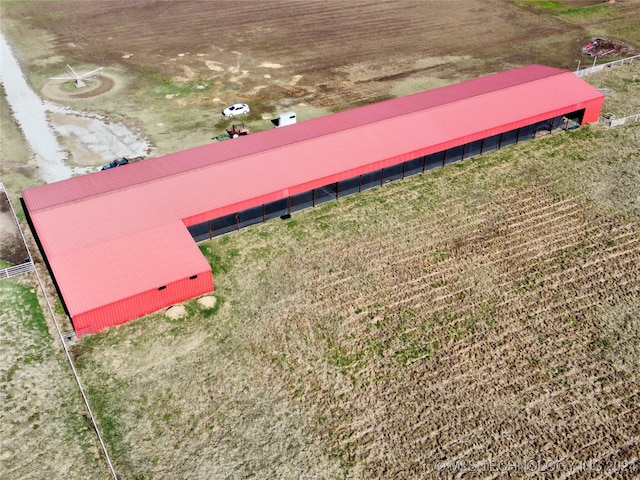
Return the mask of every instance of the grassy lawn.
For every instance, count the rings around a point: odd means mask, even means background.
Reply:
[[[58,347],[53,345],[47,324],[40,306],[30,273],[17,278],[0,280],[0,341],[3,346],[0,356],[0,403],[2,407],[0,426],[0,479],[53,478],[85,479],[90,478],[106,478],[108,474],[100,457],[95,434],[88,421],[81,398],[67,364]]]
[[[640,61],[624,64],[624,68],[610,68],[605,70],[594,76],[587,78],[596,88],[601,88],[606,92],[605,103],[603,107],[603,113],[612,113],[617,117],[624,117],[640,113]]]

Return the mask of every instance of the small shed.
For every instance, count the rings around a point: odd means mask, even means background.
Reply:
[[[296,112],[291,111],[282,113],[276,118],[271,120],[276,128],[295,124],[297,121],[297,116]]]

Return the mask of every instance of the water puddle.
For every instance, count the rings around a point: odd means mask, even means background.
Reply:
[[[108,123],[100,115],[78,111],[43,100],[30,88],[4,36],[0,33],[0,81],[3,85],[7,99],[13,115],[33,153],[41,180],[49,183],[98,170],[100,165],[122,156],[146,156],[151,148],[147,141],[140,138],[124,124]]]

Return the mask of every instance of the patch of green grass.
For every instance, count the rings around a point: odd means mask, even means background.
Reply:
[[[217,314],[221,307],[224,302],[224,297],[220,295],[215,295],[216,303],[211,307],[204,307],[199,304],[199,314],[205,318],[209,318]]]
[[[613,343],[611,338],[605,337],[595,337],[589,344],[590,349],[595,353],[599,353],[603,351],[611,350]]]
[[[37,353],[31,353],[27,354],[24,358],[24,362],[25,364],[36,363],[42,363],[44,359],[42,351]]]
[[[595,15],[610,11],[610,5],[605,5],[575,6],[570,3],[572,2],[555,0],[522,0],[516,3],[525,7],[553,14],[570,15]]]
[[[113,448],[120,450],[128,449],[123,441],[124,431],[120,418],[122,418],[122,410],[114,405],[112,402],[109,402],[107,392],[102,391],[100,387],[88,387],[86,390],[87,395],[90,400],[92,408],[96,415],[102,435],[107,443]]]
[[[608,14],[611,10],[609,5],[604,4],[602,5],[597,5],[585,7],[566,7],[558,10],[558,14],[565,16],[588,16],[601,15],[604,13]]]
[[[562,8],[562,6],[560,2],[552,0],[525,0],[518,3],[529,8],[542,9],[549,11],[556,11]]]
[[[235,248],[223,248],[229,243],[229,237],[224,236],[217,240],[201,243],[198,245],[202,253],[208,261],[211,267],[213,275],[224,273],[228,273],[233,265],[234,261],[239,254],[239,250]]]
[[[207,81],[199,82],[179,82],[173,81],[170,77],[161,75],[151,75],[149,90],[153,97],[165,99],[167,96],[176,97],[202,96],[209,95],[213,87],[212,83]]]
[[[7,371],[5,374],[4,382],[8,383],[11,382],[15,373],[18,369],[19,367],[17,363],[14,363]]]
[[[417,361],[424,360],[434,357],[439,349],[439,344],[436,342],[431,342],[428,341],[424,342],[413,342],[404,348],[396,352],[394,355],[400,365],[407,366]]]
[[[635,114],[640,112],[640,62],[635,61],[626,63],[622,65],[606,69],[600,72],[585,77],[585,80],[596,88],[606,89],[605,97],[602,114],[611,114],[618,118]]]
[[[77,367],[88,367],[89,365],[98,366],[92,356],[94,349],[96,348],[104,342],[102,331],[101,334],[95,335],[85,335],[80,341],[73,343],[70,347],[70,353]]]
[[[84,79],[85,87],[76,87],[75,81],[71,80],[61,83],[59,87],[61,91],[68,93],[75,94],[80,94],[84,92],[88,91],[94,87],[95,81],[90,79]]]
[[[36,292],[33,287],[6,281],[0,282],[0,298],[12,299],[11,305],[7,304],[7,308],[13,309],[13,315],[20,319],[22,325],[31,330],[34,330],[42,334],[42,338],[48,337],[49,333],[48,326],[38,300]]]
[[[60,299],[56,299],[54,306],[54,312],[58,315],[65,315],[66,313],[64,309],[64,307]]]
[[[432,332],[433,326],[441,322],[444,318],[448,318],[446,311],[444,317],[436,315],[425,319],[420,319],[418,325],[419,329],[413,329],[407,330],[405,322],[402,322],[403,331],[398,335],[397,340],[399,345],[394,353],[394,357],[398,362],[400,366],[406,366],[417,361],[429,359],[434,357],[440,349],[440,343],[438,339],[432,336]]]

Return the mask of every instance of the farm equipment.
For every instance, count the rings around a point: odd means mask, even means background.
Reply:
[[[90,72],[78,73],[68,64],[66,66],[69,77],[52,77],[51,80],[74,80],[75,88],[80,88],[88,86],[84,81],[94,77],[102,74],[103,68],[101,67],[91,71]]]
[[[233,138],[237,138],[241,136],[245,136],[249,134],[249,130],[244,127],[244,123],[240,128],[234,124],[233,124],[231,129],[227,129],[225,134],[221,134],[212,138],[216,140],[221,141]]]
[[[621,42],[598,37],[592,40],[582,47],[582,55],[593,57],[602,58],[626,53],[629,49]]]

